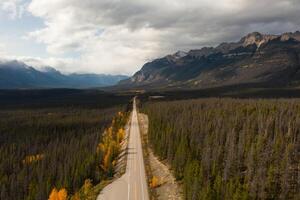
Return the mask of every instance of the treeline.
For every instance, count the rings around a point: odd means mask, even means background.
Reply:
[[[71,107],[81,108],[102,109],[118,105],[121,106],[125,104],[130,101],[134,97],[130,94],[122,93],[123,94],[105,92],[95,89],[88,89],[84,90],[74,89],[44,89],[22,90],[0,90],[0,110],[23,109],[33,109]]]
[[[300,199],[300,100],[245,100],[223,99],[202,99],[200,100],[191,100],[167,102],[146,103],[143,107],[143,111],[149,115],[149,140],[156,154],[170,163],[177,179],[183,182],[185,199],[191,200],[206,199]]]
[[[127,112],[117,112],[121,110],[125,110],[124,107],[117,107],[104,109],[68,108],[59,107],[61,108],[47,108],[36,110],[12,110],[0,111],[0,199],[10,200],[35,200],[56,199],[71,199],[83,199],[87,189],[112,175],[113,171],[109,168],[103,168],[103,162],[104,158],[108,160],[106,164],[110,166],[115,158],[109,153],[99,150],[99,146],[110,133],[113,136],[122,131],[121,127],[125,125],[128,116]],[[108,134],[102,135],[105,130],[106,127]]]

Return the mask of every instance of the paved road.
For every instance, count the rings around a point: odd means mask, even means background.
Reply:
[[[147,184],[145,170],[143,157],[142,150],[141,140],[137,117],[136,106],[135,100],[134,99],[133,108],[129,137],[128,150],[127,163],[126,172],[123,176],[115,181],[111,184],[104,188],[103,190],[97,198],[97,200],[149,200]]]

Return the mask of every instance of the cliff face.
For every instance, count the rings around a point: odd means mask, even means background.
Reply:
[[[150,86],[173,87],[181,86],[190,87],[210,87],[237,84],[252,83],[261,83],[273,85],[278,85],[296,83],[300,80],[299,72],[300,64],[299,60],[300,54],[300,32],[291,33],[287,33],[280,35],[266,35],[255,32],[247,35],[237,42],[231,43],[223,43],[216,47],[206,47],[196,50],[192,50],[188,52],[178,52],[175,54],[166,56],[145,64],[142,69],[129,79],[121,82],[120,84],[134,86]]]

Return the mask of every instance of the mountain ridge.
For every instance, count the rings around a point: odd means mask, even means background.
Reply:
[[[15,60],[10,61],[0,61],[0,89],[19,89],[24,88],[28,89],[35,88],[81,88],[100,87],[111,86],[117,84],[121,80],[129,77],[120,75],[90,74],[80,74],[76,73],[68,74],[63,74],[59,71],[49,66],[41,68],[40,70],[34,68],[22,62]]]
[[[300,54],[300,31],[292,33],[285,33],[280,35],[262,34],[258,32],[249,33],[236,42],[225,42],[215,47],[204,47],[200,49],[193,49],[180,56],[176,53],[159,58],[147,63],[129,79],[120,82],[120,86],[137,87],[177,87],[198,88],[215,87],[229,85],[249,83],[262,83],[280,85],[294,84],[300,82],[300,64],[299,60]]]

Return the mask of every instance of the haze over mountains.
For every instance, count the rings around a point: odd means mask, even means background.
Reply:
[[[5,62],[1,61],[0,64],[0,89],[6,89],[29,88],[82,88],[101,87],[115,85],[121,80],[128,78],[127,76],[119,75],[90,74],[77,74],[75,73],[67,75],[63,74],[55,69],[50,67],[46,67],[41,70],[38,70],[21,62],[17,61],[11,61]]]
[[[175,88],[205,88],[241,84],[262,84],[270,86],[277,86],[298,85],[300,78],[300,31],[293,33],[285,33],[281,35],[269,35],[256,32],[251,33],[244,37],[239,42],[223,43],[216,47],[205,47],[201,49],[191,50],[188,52],[178,52],[172,55],[168,55],[162,58],[156,59],[151,62],[146,63],[141,70],[136,73],[129,79],[120,82],[121,85],[129,87],[145,87],[160,88],[164,87]]]

